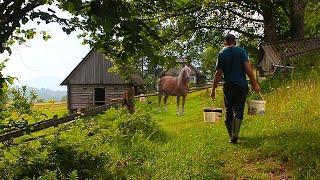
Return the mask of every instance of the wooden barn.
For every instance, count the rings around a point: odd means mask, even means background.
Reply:
[[[191,71],[191,73],[189,81],[190,83],[194,83],[195,85],[196,86],[200,86],[205,85],[206,81],[206,77],[195,67],[193,65],[189,64],[188,67],[190,67]],[[176,67],[171,68],[166,71],[165,71],[163,75],[178,76],[180,71],[186,65],[184,64],[186,63],[182,62]]]
[[[65,79],[60,85],[67,85],[67,95],[68,107],[69,113],[72,113],[79,109],[85,109],[103,105],[105,105],[111,102],[111,99],[121,98],[129,86],[128,82],[127,84],[118,74],[108,72],[108,69],[113,66],[112,62],[110,60],[106,60],[104,55],[102,53],[92,50],[83,58],[83,59],[73,70]],[[133,81],[136,86],[143,85],[143,80],[136,75],[133,76]]]
[[[261,49],[262,55],[259,63],[258,68],[260,72],[260,75],[264,76],[271,75],[279,68],[289,69],[293,69],[294,65],[290,63],[290,58],[292,58],[306,53],[313,52],[320,49],[320,38],[309,38],[305,39],[290,41],[281,41],[274,43],[266,43],[261,45]]]

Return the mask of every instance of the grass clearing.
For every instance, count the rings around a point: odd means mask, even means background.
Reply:
[[[46,103],[38,103],[34,104],[34,108],[42,113],[47,115],[48,119],[52,118],[54,115],[58,115],[58,117],[62,117],[68,114],[67,103],[67,102],[49,103],[50,102]]]
[[[292,79],[283,83],[279,80],[266,82],[264,88],[268,88],[264,97],[267,102],[266,107],[266,114],[262,116],[255,116],[245,115],[240,132],[239,143],[235,145],[228,143],[227,131],[224,125],[224,112],[220,123],[203,123],[203,107],[223,107],[223,97],[221,87],[217,92],[217,99],[212,102],[207,91],[205,90],[189,94],[186,101],[185,114],[180,116],[176,114],[176,106],[175,97],[169,97],[168,113],[158,109],[157,102],[157,97],[149,97],[145,103],[137,103],[137,113],[133,115],[122,114],[122,110],[112,109],[101,115],[85,118],[53,128],[22,137],[15,140],[19,145],[10,147],[11,153],[3,150],[6,161],[0,155],[0,170],[8,167],[20,170],[42,168],[54,169],[58,165],[67,169],[69,161],[62,159],[69,154],[76,160],[70,160],[70,164],[76,164],[80,161],[85,160],[94,173],[99,175],[106,173],[105,177],[136,179],[271,179],[320,179],[320,146],[320,86],[319,82],[320,76],[312,71],[309,76],[304,79]],[[43,134],[48,135],[35,141],[19,144],[24,139]],[[55,157],[54,162],[62,163],[52,167],[47,163],[54,161],[47,157]],[[153,138],[154,132],[163,137]],[[149,115],[155,120],[156,124],[149,120]],[[99,169],[94,169],[95,163],[99,164]],[[24,169],[20,169],[19,163],[23,165]],[[80,175],[85,172],[78,171]],[[52,154],[53,151],[60,154]],[[74,165],[75,169],[80,167]]]
[[[223,123],[224,117],[221,122],[212,124],[203,122],[202,112],[202,108],[210,106],[221,107],[222,103],[222,91],[218,92],[218,99],[212,102],[205,91],[189,94],[186,103],[186,113],[182,116],[175,115],[176,107],[173,97],[169,101],[168,112],[156,112],[154,116],[168,132],[171,138],[166,144],[159,147],[160,152],[157,156],[157,161],[155,165],[155,178],[175,179],[184,178],[230,178],[234,177],[241,178],[256,178],[260,179],[277,178],[319,178],[316,172],[320,170],[320,143],[318,139],[320,138],[320,111],[319,107],[320,97],[318,93],[320,89],[320,85],[315,81],[306,80],[304,81],[293,81],[286,86],[279,88],[264,96],[267,101],[266,112],[265,116],[252,116],[246,115],[240,132],[239,144],[235,145],[229,144],[226,130]],[[154,105],[152,109],[156,108]]]

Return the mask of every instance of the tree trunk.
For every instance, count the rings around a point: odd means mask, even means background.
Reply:
[[[277,40],[277,36],[276,25],[274,18],[273,6],[270,4],[262,4],[261,8],[262,12],[262,14],[264,21],[264,41],[267,42],[273,42]]]
[[[305,4],[304,0],[291,0],[290,3],[290,18],[289,16],[290,22],[290,29],[291,37],[294,39],[303,39],[304,37],[304,20]]]

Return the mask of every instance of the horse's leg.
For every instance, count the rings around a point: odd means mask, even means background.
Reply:
[[[180,100],[180,96],[177,96],[177,112],[176,113],[177,115],[180,114],[179,104]]]
[[[182,115],[184,113],[184,109],[186,96],[187,95],[183,95],[182,98]]]
[[[161,109],[161,105],[162,93],[159,93],[158,100],[158,106],[160,112]]]
[[[166,113],[167,111],[167,100],[169,95],[166,95],[165,93],[164,100],[164,107]]]
[[[159,93],[158,98],[158,105],[160,109],[160,107],[162,96],[163,95]]]

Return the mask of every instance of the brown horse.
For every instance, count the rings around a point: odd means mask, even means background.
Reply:
[[[164,107],[166,112],[167,110],[167,100],[169,95],[173,96],[177,96],[177,114],[181,114],[180,110],[179,109],[179,103],[181,95],[182,97],[182,113],[184,113],[184,109],[185,101],[189,88],[189,84],[188,86],[191,70],[188,66],[184,66],[177,77],[167,76],[163,76],[158,82],[157,86],[159,94],[159,106],[160,108],[161,99],[164,94]]]

